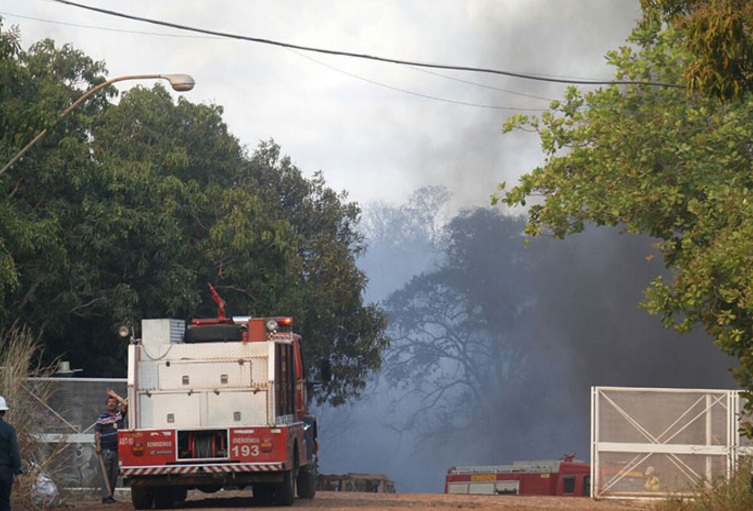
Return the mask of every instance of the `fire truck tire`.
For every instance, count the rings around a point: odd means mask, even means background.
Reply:
[[[215,325],[197,325],[189,326],[185,334],[184,339],[184,343],[220,342],[235,342],[242,341],[243,335],[240,325],[228,324],[219,324]]]
[[[183,504],[187,498],[188,488],[184,486],[174,487],[174,501],[179,504]]]
[[[154,500],[154,494],[152,488],[141,486],[132,486],[131,491],[132,504],[135,510],[147,510],[152,508],[152,504]]]
[[[262,507],[266,507],[271,505],[273,501],[274,488],[270,485],[264,484],[254,484],[252,487],[253,496],[253,500],[256,505]]]
[[[174,489],[171,487],[158,487],[154,489],[154,504],[156,509],[168,509],[172,508],[174,501]]]
[[[316,470],[307,466],[300,469],[297,479],[297,493],[299,498],[304,499],[313,499],[316,492]]]
[[[284,473],[284,482],[276,485],[274,491],[274,503],[278,506],[290,506],[294,503],[295,493],[295,480],[292,469]]]
[[[149,490],[156,509],[170,509],[185,502],[187,495],[188,488],[178,486],[176,487],[157,487]],[[151,501],[149,506],[141,509],[151,509]]]
[[[205,493],[215,493],[221,490],[223,485],[219,484],[214,484],[216,485],[198,485],[196,488],[202,492]]]

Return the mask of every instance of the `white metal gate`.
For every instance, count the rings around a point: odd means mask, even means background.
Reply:
[[[65,488],[98,488],[100,484],[98,472],[98,462],[94,444],[94,428],[98,415],[105,412],[106,388],[111,387],[121,396],[126,396],[126,378],[81,378],[65,377],[63,378],[28,378],[25,388],[31,397],[31,409],[27,411],[40,417],[41,433],[35,435],[41,446],[48,445],[48,453],[42,452],[37,454],[42,462],[45,456],[57,446],[65,446],[58,460],[53,476],[59,486]],[[48,402],[39,397],[36,388],[37,383],[41,383],[51,389],[52,398]]]
[[[739,420],[741,408],[740,391],[720,390],[592,387],[591,420],[591,496],[595,498],[635,498],[658,497],[688,493],[704,481],[730,476],[740,455],[750,451],[751,441],[739,435]]]

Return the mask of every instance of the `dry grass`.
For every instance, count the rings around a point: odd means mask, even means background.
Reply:
[[[32,393],[28,377],[49,377],[54,369],[40,365],[41,344],[26,327],[14,327],[6,331],[0,333],[0,395],[6,398],[10,410],[5,414],[5,419],[16,428],[24,471],[20,488],[14,488],[12,496],[12,508],[17,509],[32,509],[31,489],[40,470],[54,479],[57,451],[47,452],[46,445],[36,440],[35,435],[43,432],[47,416],[43,411],[44,405],[52,398],[50,386],[36,380]]]
[[[659,502],[654,509],[658,511],[739,511],[753,509],[753,493],[751,489],[751,464],[745,463],[740,465],[733,477],[728,481],[723,478],[707,483],[699,485],[691,498],[670,498],[665,501]]]

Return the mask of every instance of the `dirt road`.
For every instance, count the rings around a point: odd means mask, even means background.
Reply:
[[[314,500],[296,500],[293,507],[298,510],[309,509],[337,511],[368,510],[389,510],[432,511],[454,509],[464,509],[482,511],[645,511],[652,509],[650,504],[634,501],[595,501],[585,498],[495,496],[427,494],[383,494],[339,492],[318,492]],[[207,511],[235,511],[248,508],[257,509],[273,509],[280,511],[286,508],[268,508],[255,506],[247,492],[221,492],[214,494],[203,494],[199,492],[190,492],[189,497],[182,509],[191,509]],[[77,511],[129,511],[133,509],[126,494],[117,504],[104,505],[92,498],[77,503],[72,507]]]

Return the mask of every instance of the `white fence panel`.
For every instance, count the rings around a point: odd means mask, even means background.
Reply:
[[[94,428],[98,415],[105,412],[106,388],[113,388],[120,396],[126,396],[126,378],[82,378],[65,377],[61,378],[29,378],[25,387],[32,397],[36,407],[29,412],[39,415],[44,430],[38,437],[42,444],[48,446],[48,453],[41,452],[36,455],[43,458],[57,447],[64,447],[61,456],[57,460],[58,464],[53,475],[57,484],[64,488],[88,489],[99,488],[98,461],[94,445]],[[46,404],[36,395],[37,381],[51,390],[52,398]],[[119,479],[118,486],[122,486]]]
[[[593,387],[591,410],[591,496],[595,498],[657,498],[688,493],[704,481],[730,476],[740,455],[750,449],[750,440],[740,438],[739,427],[741,399],[739,391],[719,390]]]

